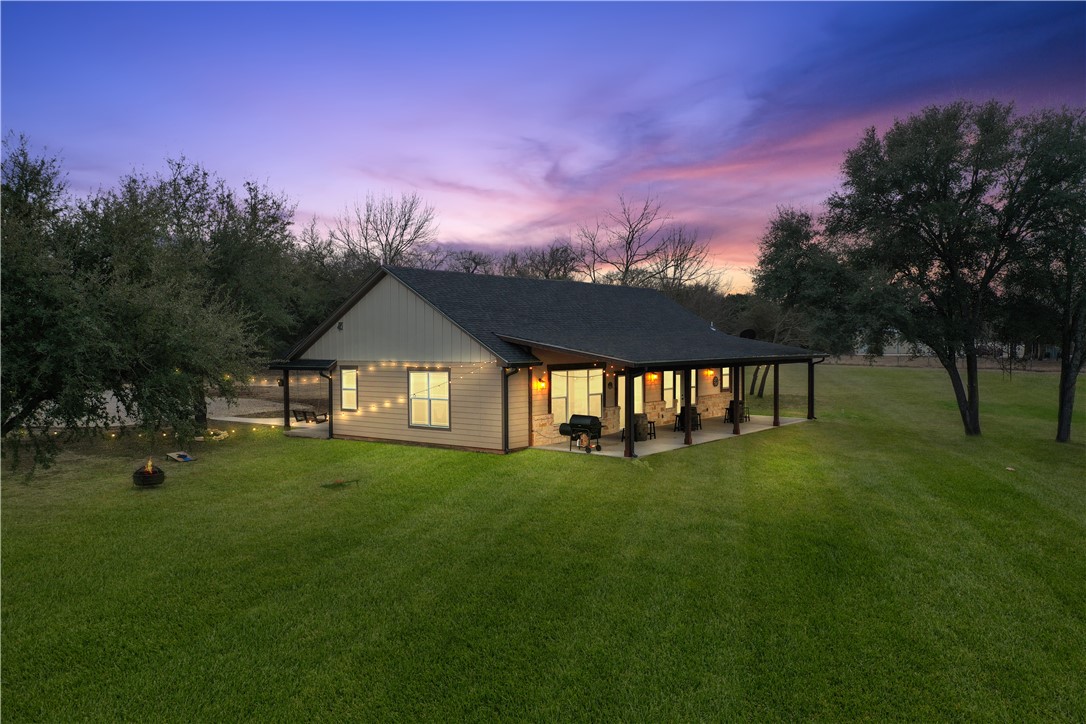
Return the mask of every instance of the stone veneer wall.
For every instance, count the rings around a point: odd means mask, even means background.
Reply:
[[[551,413],[533,415],[533,441],[536,446],[548,445],[568,441],[567,437],[559,433],[559,422],[555,421]],[[621,427],[619,416],[619,409],[615,407],[605,407],[600,418],[603,428],[603,434],[616,433]]]
[[[731,392],[727,389],[718,394],[700,396],[696,404],[698,410],[701,414],[703,418],[703,423],[705,418],[723,417],[732,398]]]
[[[554,423],[553,415],[549,413],[541,414],[533,415],[532,423],[533,429],[533,444],[537,446],[553,444],[567,439],[558,433],[558,425]]]

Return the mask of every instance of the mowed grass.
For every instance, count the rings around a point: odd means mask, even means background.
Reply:
[[[820,366],[817,375],[817,421],[631,461],[535,450],[502,456],[358,442],[288,439],[270,430],[242,430],[222,443],[196,444],[192,465],[165,463],[169,478],[159,489],[133,489],[129,474],[151,450],[160,459],[167,448],[131,438],[75,448],[29,482],[5,470],[2,487],[2,713],[4,721],[538,720],[1086,720],[1086,423],[1077,415],[1072,445],[1055,444],[1056,378],[1046,374],[982,375],[983,437],[964,437],[946,378],[941,371]],[[785,414],[805,415],[805,368],[783,368]]]

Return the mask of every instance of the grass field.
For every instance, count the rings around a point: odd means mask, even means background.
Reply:
[[[133,438],[80,447],[28,482],[5,469],[2,488],[2,710],[3,721],[584,720],[1085,720],[1086,712],[1086,423],[1078,414],[1070,446],[1054,443],[1056,379],[1050,375],[985,373],[982,380],[983,437],[965,439],[944,373],[936,371],[819,366],[817,421],[632,461],[537,451],[500,456],[381,444],[284,438],[271,430],[242,430],[222,443],[196,444],[192,465],[166,463],[169,478],[161,489],[135,490],[129,476],[149,450]],[[785,413],[805,414],[803,368],[784,379]]]

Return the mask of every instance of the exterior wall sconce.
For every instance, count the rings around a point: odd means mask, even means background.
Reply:
[[[343,329],[343,323],[344,322],[341,321],[337,322],[337,329],[338,331],[342,331]]]
[[[536,381],[536,389],[541,391],[546,389],[546,380],[544,376],[539,376]]]
[[[283,378],[279,377],[281,378],[277,378],[277,385],[280,387],[282,387],[284,383],[283,380]]]
[[[647,376],[648,381],[653,382],[657,381],[659,379],[659,375],[656,373],[649,373]]]

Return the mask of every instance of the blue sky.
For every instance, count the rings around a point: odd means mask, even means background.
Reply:
[[[1086,106],[1086,3],[19,3],[0,3],[0,117],[4,132],[16,131],[63,157],[75,193],[112,185],[127,171],[162,171],[166,159],[187,156],[237,185],[252,178],[284,192],[298,204],[297,222],[328,221],[367,194],[416,190],[438,209],[441,240],[484,248],[547,242],[614,206],[618,196],[657,195],[675,219],[698,227],[711,242],[716,264],[739,269],[753,264],[758,238],[778,203],[815,207],[837,186],[842,155],[871,124],[881,128],[928,105],[959,99],[1013,101],[1021,112],[1047,106]]]

